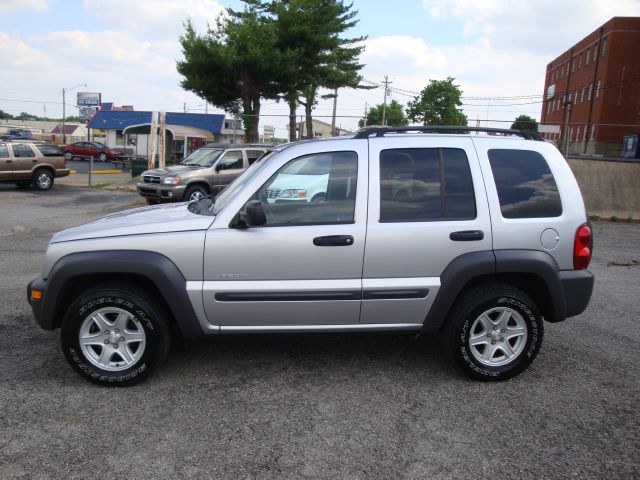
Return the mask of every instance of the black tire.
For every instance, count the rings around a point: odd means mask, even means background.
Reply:
[[[523,292],[509,285],[497,284],[490,284],[470,289],[461,295],[449,316],[443,330],[449,357],[469,377],[483,381],[501,381],[510,379],[527,369],[536,357],[541,347],[544,331],[542,316],[532,299]]]
[[[28,181],[25,181],[21,182],[16,182],[17,187],[23,189],[29,188],[31,184],[32,183]]]
[[[170,326],[164,310],[150,295],[133,287],[125,289],[108,285],[90,288],[74,301],[66,312],[61,329],[61,342],[64,355],[72,368],[88,381],[105,386],[130,386],[142,381],[160,366],[168,353],[170,342]],[[81,334],[91,344],[83,347],[80,341]]]
[[[45,191],[50,189],[54,183],[54,179],[53,175],[49,169],[45,168],[39,168],[33,174],[31,183],[34,188],[41,191]]]
[[[101,162],[106,162],[108,160],[107,155],[106,153],[102,152],[98,155],[98,160]]]
[[[206,187],[199,185],[192,185],[187,188],[184,195],[183,200],[186,201],[194,201],[199,200],[195,197],[199,196],[201,198],[210,194],[206,188]]]
[[[323,203],[326,201],[326,197],[325,194],[321,193],[320,193],[318,194],[317,194],[311,199],[311,203]]]

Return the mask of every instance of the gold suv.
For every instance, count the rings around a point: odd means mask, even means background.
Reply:
[[[65,159],[62,152],[57,145],[49,143],[21,142],[0,142],[0,183],[15,183],[18,187],[25,188],[31,186],[39,190],[48,190],[53,186],[54,178],[63,177],[69,175],[70,171],[67,167]]]

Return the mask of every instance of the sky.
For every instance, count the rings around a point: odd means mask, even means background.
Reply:
[[[546,64],[614,16],[640,16],[640,0],[353,0],[353,8],[358,11],[359,23],[345,34],[350,37],[366,36],[362,77],[380,87],[372,90],[340,89],[338,95],[336,125],[354,131],[366,107],[382,103],[384,94],[381,83],[387,75],[391,85],[390,99],[405,105],[430,81],[453,77],[463,93],[463,109],[472,124],[509,127],[511,121],[521,113],[539,119]],[[0,109],[15,115],[21,112],[58,117],[62,115],[62,88],[67,90],[66,115],[76,115],[75,98],[76,91],[100,92],[103,102],[133,106],[137,110],[178,111],[220,113],[224,112],[182,88],[175,64],[182,56],[178,39],[183,30],[183,21],[191,18],[200,33],[226,8],[242,9],[240,0],[0,0]],[[273,100],[263,100],[261,125],[275,126],[277,137],[286,137],[288,106]],[[314,112],[314,118],[331,123],[332,101],[320,101]]]

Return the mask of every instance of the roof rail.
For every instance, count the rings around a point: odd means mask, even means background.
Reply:
[[[379,126],[366,127],[357,131],[354,138],[359,139],[368,138],[373,135],[377,137],[381,137],[388,133],[402,133],[411,132],[434,133],[457,133],[482,132],[503,135],[513,135],[520,136],[528,140],[543,140],[541,136],[535,132],[523,130],[482,127],[454,126],[437,126],[429,125],[427,126],[415,126],[401,127]]]

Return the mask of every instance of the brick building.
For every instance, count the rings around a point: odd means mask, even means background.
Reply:
[[[588,153],[614,155],[620,151],[624,135],[640,133],[640,17],[614,17],[570,48],[547,65],[541,124],[554,124],[560,126],[560,134],[545,134],[547,138],[564,142],[568,139],[570,153]]]

